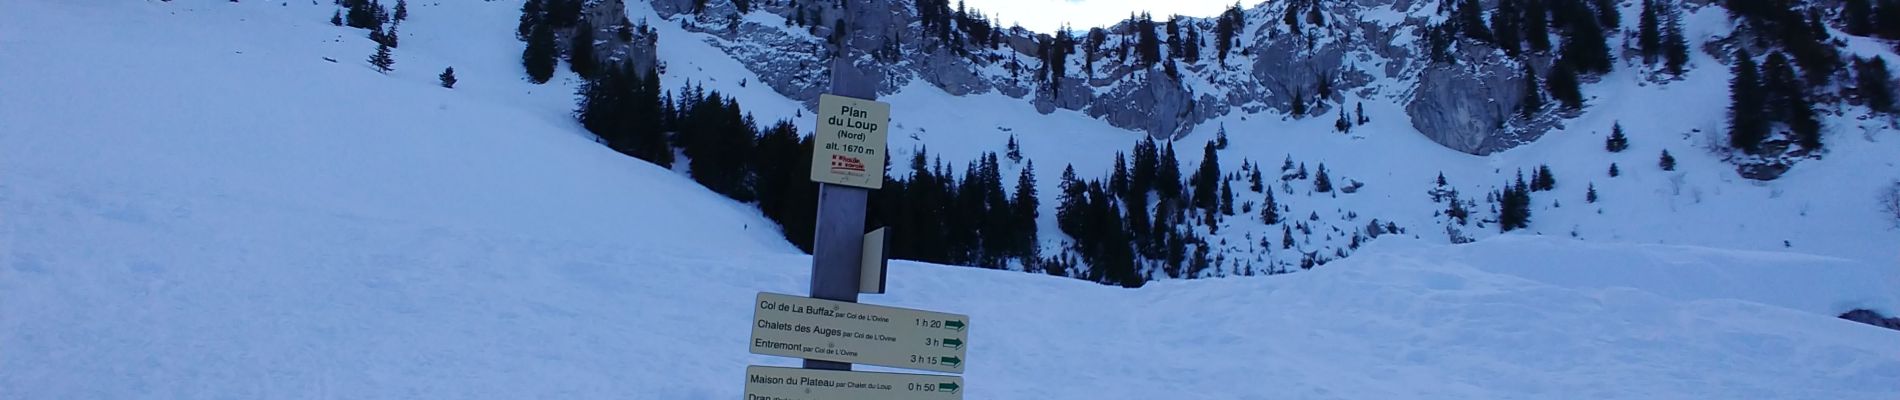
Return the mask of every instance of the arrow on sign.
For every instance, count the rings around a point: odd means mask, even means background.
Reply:
[[[955,393],[960,389],[959,384],[948,382],[938,384],[938,388],[945,392]]]
[[[965,328],[965,323],[961,321],[955,320],[948,320],[943,323],[945,328],[957,331],[963,331]]]
[[[952,338],[946,338],[942,339],[942,343],[943,347],[954,349],[961,348],[964,343],[960,340]]]
[[[961,361],[959,358],[951,356],[943,356],[939,358],[939,362],[942,364],[953,367],[960,365]]]

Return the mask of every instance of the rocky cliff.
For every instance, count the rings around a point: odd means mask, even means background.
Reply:
[[[1480,154],[1506,149],[1539,136],[1551,124],[1511,123],[1523,91],[1522,65],[1481,44],[1459,47],[1452,62],[1433,62],[1424,56],[1422,33],[1445,18],[1445,7],[1436,0],[1273,1],[1239,12],[1243,22],[1235,34],[1237,46],[1222,60],[1211,43],[1222,17],[1177,19],[1179,30],[1199,33],[1199,59],[1178,57],[1184,50],[1161,45],[1163,62],[1145,64],[1129,50],[1139,39],[1136,22],[1129,21],[1096,31],[1080,30],[1069,43],[1047,34],[998,26],[988,46],[972,43],[959,25],[954,38],[946,41],[923,24],[912,0],[850,0],[849,15],[834,2],[751,2],[745,14],[730,0],[688,0],[653,0],[657,13],[689,30],[713,35],[713,42],[761,76],[778,93],[813,104],[830,83],[825,66],[841,52],[857,58],[880,93],[892,93],[919,80],[953,95],[995,92],[1022,99],[1040,112],[1072,109],[1121,127],[1163,138],[1184,135],[1206,121],[1239,110],[1254,112],[1273,111],[1287,118],[1325,118],[1365,100],[1403,104],[1414,127],[1430,139],[1458,151]],[[1049,67],[1041,56],[1054,46],[1065,46],[1065,74],[1045,79]],[[1156,36],[1167,41],[1166,16],[1155,17]],[[841,51],[832,44],[847,37],[848,51]]]

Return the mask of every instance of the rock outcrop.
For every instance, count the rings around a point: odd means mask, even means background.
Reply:
[[[1155,65],[1143,65],[1117,46],[1131,46],[1136,37],[1132,22],[1102,29],[1100,48],[1086,49],[1088,33],[1078,31],[1065,76],[1043,80],[1042,50],[1056,42],[1050,35],[1000,27],[993,46],[973,46],[959,40],[945,41],[923,30],[909,0],[850,0],[849,16],[831,2],[753,2],[753,13],[765,12],[786,18],[786,24],[766,24],[740,17],[730,0],[707,0],[702,10],[692,10],[694,0],[653,0],[655,10],[689,30],[719,37],[715,42],[781,94],[812,104],[830,85],[825,66],[840,53],[832,43],[845,36],[866,80],[877,82],[878,93],[893,93],[917,79],[957,96],[994,92],[1023,99],[1041,113],[1074,110],[1121,127],[1163,138],[1184,135],[1208,120],[1235,112],[1278,112],[1290,118],[1328,117],[1351,98],[1396,100],[1407,106],[1412,124],[1427,137],[1452,149],[1475,154],[1499,151],[1537,138],[1550,124],[1512,124],[1523,89],[1521,66],[1480,45],[1464,46],[1454,64],[1437,65],[1423,59],[1416,38],[1437,12],[1412,0],[1355,0],[1351,2],[1322,2],[1293,26],[1283,22],[1287,6],[1309,2],[1269,2],[1241,13],[1247,24],[1237,32],[1240,45],[1221,61],[1210,44],[1194,62],[1170,56]],[[1212,18],[1183,18],[1178,24],[1212,38],[1217,21]],[[1290,115],[1295,101],[1304,102],[1306,115]],[[1374,11],[1399,17],[1363,18],[1363,14]]]

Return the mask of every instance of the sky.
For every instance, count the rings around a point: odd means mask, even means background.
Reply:
[[[1132,12],[1148,11],[1160,21],[1169,15],[1178,14],[1187,16],[1204,17],[1216,15],[1229,6],[1235,4],[1234,0],[964,0],[966,7],[997,17],[1005,28],[1016,23],[1027,29],[1040,32],[1053,32],[1065,23],[1076,29],[1111,25],[1127,18]],[[1258,0],[1249,0],[1242,7],[1250,6]]]

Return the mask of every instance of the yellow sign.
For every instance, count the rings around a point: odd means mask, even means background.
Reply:
[[[963,315],[828,300],[761,292],[757,296],[750,349],[752,353],[758,354],[954,373],[963,373],[968,341],[968,317]]]
[[[955,376],[862,372],[752,366],[748,366],[744,391],[746,400],[963,400],[963,382],[961,377]]]
[[[814,134],[814,156],[810,173],[811,181],[880,190],[883,181],[890,114],[890,107],[888,103],[831,95],[822,93],[816,115],[818,122]]]

